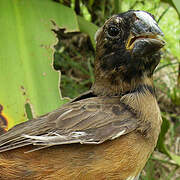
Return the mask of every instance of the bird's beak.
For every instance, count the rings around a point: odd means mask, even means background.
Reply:
[[[130,51],[134,55],[140,55],[140,56],[144,55],[148,55],[149,53],[153,53],[156,51],[157,51],[165,45],[165,41],[163,41],[162,37],[164,36],[163,32],[161,30],[155,20],[147,13],[143,11],[135,11],[134,14],[135,18],[135,22],[133,23],[133,27],[126,44],[126,49]]]

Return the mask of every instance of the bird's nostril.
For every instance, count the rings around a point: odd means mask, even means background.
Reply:
[[[133,16],[135,20],[136,21],[140,19],[135,15],[137,14],[133,13]]]

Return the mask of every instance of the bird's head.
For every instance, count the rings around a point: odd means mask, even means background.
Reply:
[[[163,33],[156,22],[153,16],[149,13],[144,11],[139,11],[131,10],[114,16],[113,16],[106,21],[103,26],[97,32],[95,36],[96,44],[95,74],[96,84],[98,84],[98,81],[110,81],[112,88],[114,84],[118,85],[118,81],[125,83],[128,88],[129,85],[130,91],[132,82],[134,84],[144,77],[151,77],[155,68],[158,64],[160,60],[160,49],[166,44],[162,39]]]

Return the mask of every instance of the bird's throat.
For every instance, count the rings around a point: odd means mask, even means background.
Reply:
[[[95,82],[92,87],[94,94],[101,96],[121,96],[128,93],[137,91],[139,92],[144,90],[142,89],[146,89],[152,93],[150,94],[154,94],[154,89],[153,82],[152,78],[148,77],[139,77],[133,78],[129,81],[125,81],[119,77],[109,76],[103,75],[105,76],[97,76],[95,80]]]

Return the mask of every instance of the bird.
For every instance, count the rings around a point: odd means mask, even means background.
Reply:
[[[161,58],[161,49],[165,44],[163,38],[164,34],[158,25],[153,15],[145,11],[139,10],[131,10],[114,15],[106,20],[103,26],[99,28],[95,35],[96,47],[96,51],[94,65],[94,70],[95,80],[90,90],[84,93],[57,109],[37,118],[18,124],[0,136],[0,180],[22,179],[33,180],[97,180],[138,180],[140,174],[156,145],[160,131],[162,120],[160,110],[156,98],[155,90],[153,82],[153,73]]]

